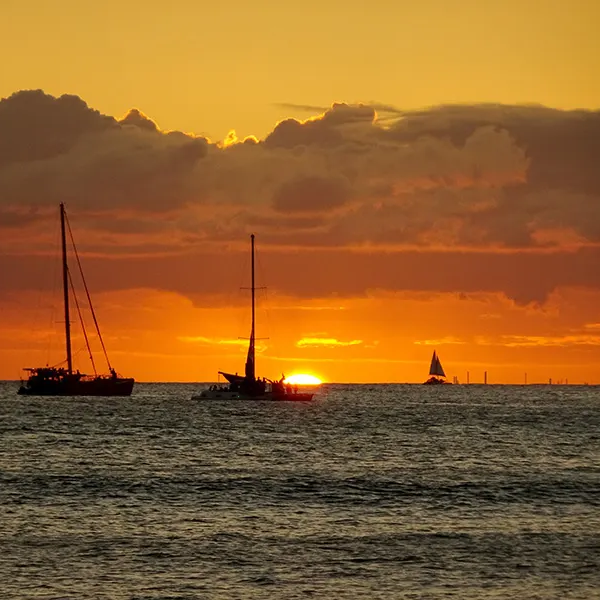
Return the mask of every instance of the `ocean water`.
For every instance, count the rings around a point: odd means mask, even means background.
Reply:
[[[16,396],[17,383],[0,383],[0,598],[5,599],[189,599],[335,598],[346,599],[587,599],[600,598],[600,387],[568,386],[515,386],[325,385],[312,404],[190,401],[190,396],[203,386],[179,384],[138,384],[131,398],[37,398]]]

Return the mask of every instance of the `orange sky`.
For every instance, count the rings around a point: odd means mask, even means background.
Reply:
[[[292,9],[285,4],[228,2],[208,8],[199,2],[60,3],[6,1],[0,5],[0,21],[10,24],[1,39],[0,106],[0,378],[18,379],[21,367],[61,361],[62,344],[56,256],[58,202],[65,201],[111,359],[119,371],[142,380],[208,381],[221,369],[242,371],[249,325],[248,297],[249,233],[257,233],[258,284],[269,287],[259,310],[259,374],[309,372],[329,381],[423,381],[435,347],[450,377],[480,382],[486,369],[491,382],[541,381],[600,382],[600,174],[596,166],[600,150],[600,62],[595,29],[600,17],[600,4],[590,1],[528,3],[425,0],[419,3],[385,2],[376,3],[306,2]],[[88,371],[82,340],[75,330],[76,364]]]

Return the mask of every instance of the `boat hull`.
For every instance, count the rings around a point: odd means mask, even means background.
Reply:
[[[422,384],[427,385],[447,385],[450,383],[442,379],[436,377],[432,377]]]
[[[203,390],[200,394],[192,396],[192,400],[242,400],[278,402],[305,402],[312,401],[314,394],[312,393],[301,392],[288,394],[268,393],[257,395],[251,395],[228,390]]]
[[[105,378],[99,377],[85,380],[70,380],[66,379],[34,381],[29,381],[18,389],[18,395],[54,396],[116,396],[123,397],[130,396],[132,392],[135,380],[132,378]]]

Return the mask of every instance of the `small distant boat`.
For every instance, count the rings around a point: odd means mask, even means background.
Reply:
[[[17,391],[21,395],[58,396],[131,396],[134,384],[134,378],[121,378],[110,364],[95,315],[71,231],[69,225],[69,234],[96,328],[108,366],[110,375],[97,375],[94,361],[76,295],[75,303],[80,319],[87,347],[94,372],[93,376],[83,374],[73,368],[71,345],[71,331],[69,293],[70,288],[75,293],[67,260],[66,239],[66,221],[68,223],[63,202],[60,203],[60,213],[62,256],[62,273],[65,331],[66,357],[66,366],[51,366],[29,368],[23,369],[30,374],[27,380]]]
[[[222,385],[213,385],[199,394],[192,396],[192,400],[255,400],[278,401],[311,401],[315,393],[299,391],[297,387],[286,383],[283,376],[278,380],[256,377],[255,364],[255,289],[254,247],[255,236],[251,234],[251,330],[244,376],[221,371],[218,372],[227,380],[228,384]]]
[[[429,373],[430,377],[424,384],[426,385],[449,384],[445,379],[446,376],[438,356],[435,350],[434,350],[431,361]]]

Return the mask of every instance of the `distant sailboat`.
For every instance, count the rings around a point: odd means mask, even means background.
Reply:
[[[83,273],[79,260],[63,203],[60,203],[60,214],[62,258],[62,274],[65,333],[66,367],[52,366],[36,367],[24,369],[30,374],[27,381],[22,384],[18,391],[20,395],[59,396],[131,396],[134,384],[134,379],[121,377],[113,368],[110,363],[104,346]],[[88,338],[81,315],[67,259],[66,231],[68,225],[70,237],[96,328],[108,366],[110,375],[97,375]],[[76,309],[79,315],[84,336],[95,375],[86,375],[74,370],[71,346],[70,293],[71,289],[74,296]]]
[[[424,384],[432,385],[439,384],[445,384],[450,383],[444,380],[446,376],[440,360],[435,350],[434,350],[431,361],[429,373],[430,377]]]

